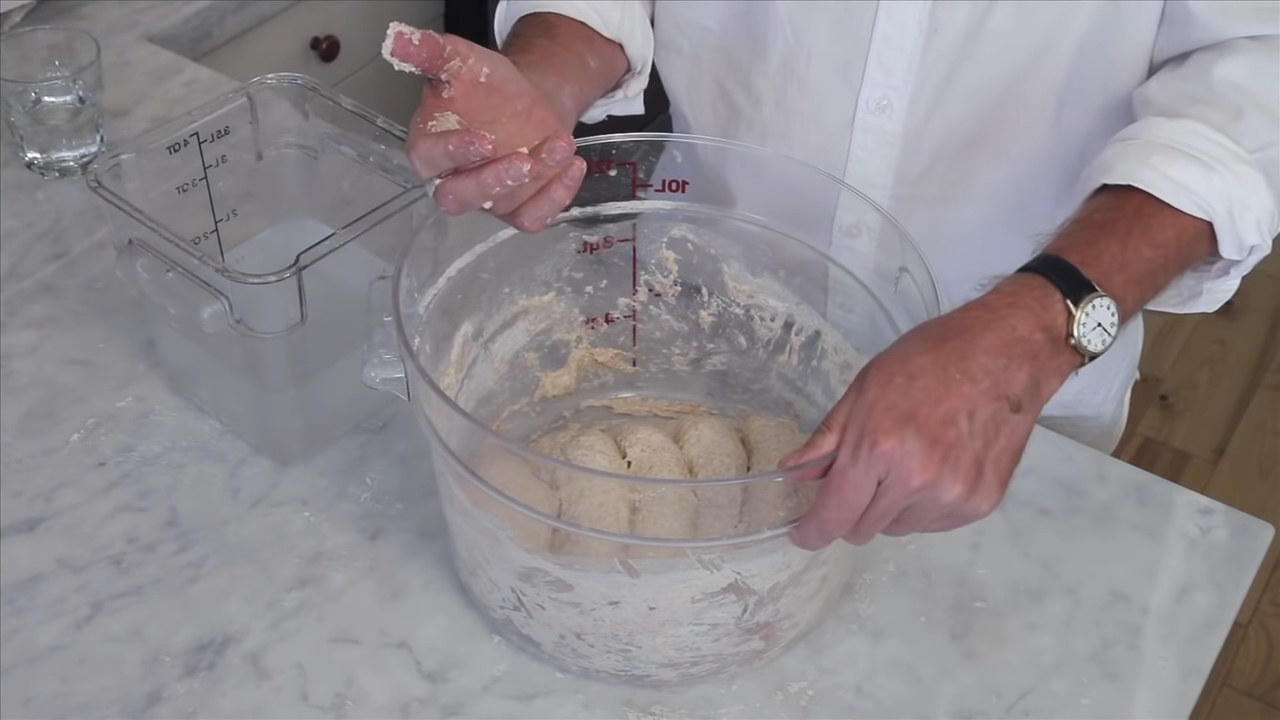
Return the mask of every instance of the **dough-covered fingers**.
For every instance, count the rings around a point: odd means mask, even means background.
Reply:
[[[411,148],[409,155],[410,162],[416,172],[424,179],[440,177],[458,169],[470,167],[492,158],[494,150],[492,137],[483,131],[469,130],[455,130],[425,134]]]
[[[573,200],[580,186],[586,171],[586,161],[580,157],[572,157],[567,166],[552,180],[544,185],[535,195],[514,211],[503,217],[512,225],[525,232],[541,232]]]
[[[567,166],[576,148],[573,138],[566,133],[559,133],[548,138],[528,152],[533,161],[529,182],[514,188],[494,200],[491,210],[496,216],[503,217],[511,213],[535,195],[550,181],[554,180]]]
[[[512,189],[529,182],[533,161],[524,153],[513,153],[480,166],[450,175],[436,186],[434,196],[441,209],[450,214],[460,214],[477,209]]]
[[[440,34],[428,29],[419,29],[394,21],[388,28],[382,51],[384,58],[399,70],[419,73],[436,82],[446,83],[479,79],[480,72],[475,61],[475,45],[457,36]]]

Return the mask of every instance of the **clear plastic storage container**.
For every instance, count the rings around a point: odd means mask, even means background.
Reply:
[[[866,361],[912,326],[940,313],[939,296],[930,270],[906,232],[889,216],[838,179],[779,155],[723,141],[671,135],[625,135],[591,139],[578,145],[590,168],[575,204],[542,233],[526,235],[483,213],[429,218],[394,276],[365,370],[369,385],[394,391],[412,403],[431,448],[458,576],[477,606],[505,636],[572,671],[641,683],[674,683],[772,658],[818,624],[843,591],[856,556],[843,542],[813,553],[794,548],[785,533],[813,500],[815,488],[771,467],[733,476],[674,479],[574,462],[540,445],[549,428],[642,421],[679,435],[672,418],[716,416],[750,452],[784,435],[751,418],[795,422],[788,448],[810,433]],[[832,250],[833,225],[854,216],[866,229],[855,242]]]
[[[121,230],[117,244],[121,274],[140,288],[163,372],[175,390],[199,405],[264,454],[284,464],[302,458],[386,407],[386,397],[361,383],[361,353],[368,321],[366,301],[370,283],[393,268],[412,231],[414,210],[428,201],[403,152],[405,130],[302,76],[277,74],[261,77],[119,147],[95,163],[88,177],[90,189],[120,211]]]

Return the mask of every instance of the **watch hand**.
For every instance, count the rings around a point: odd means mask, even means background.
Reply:
[[[1107,329],[1103,324],[1099,322],[1100,323],[1096,323],[1097,328],[1101,329],[1106,334],[1110,337],[1114,337],[1112,333],[1109,331]]]

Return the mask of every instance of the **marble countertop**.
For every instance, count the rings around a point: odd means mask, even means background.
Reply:
[[[1035,433],[1006,503],[988,520],[950,534],[877,541],[864,549],[845,600],[824,627],[775,662],[741,675],[673,690],[646,690],[575,680],[524,655],[493,634],[463,598],[449,566],[441,516],[416,425],[402,413],[378,431],[355,431],[314,460],[280,471],[169,391],[155,372],[135,300],[114,274],[108,211],[79,181],[43,181],[21,167],[8,140],[0,144],[0,389],[0,717],[527,717],[531,718],[878,717],[1186,718],[1274,533],[1270,525],[1045,431]],[[170,51],[183,42],[210,44],[272,9],[254,2],[147,3],[40,3],[23,23],[64,22],[90,28],[103,43],[108,137],[121,140],[233,87],[233,82]],[[167,51],[146,39],[168,27]]]

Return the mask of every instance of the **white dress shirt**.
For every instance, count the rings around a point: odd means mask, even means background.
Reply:
[[[670,99],[674,131],[732,139],[791,155],[844,179],[884,207],[906,227],[927,257],[949,308],[967,300],[1033,256],[1090,191],[1101,184],[1134,185],[1215,226],[1219,254],[1171,283],[1148,307],[1171,312],[1211,312],[1232,296],[1242,276],[1269,252],[1280,223],[1280,5],[1272,0],[1063,2],[746,0],[737,2],[649,0],[505,1],[499,5],[494,28],[501,43],[521,15],[549,11],[575,18],[623,46],[631,67],[621,84],[585,112],[584,122],[643,112],[643,91],[655,63]],[[1122,433],[1142,345],[1141,320],[1134,318],[1105,355],[1070,378],[1046,407],[1040,423],[1108,453]],[[833,254],[839,260],[865,225],[853,216],[834,224]]]

